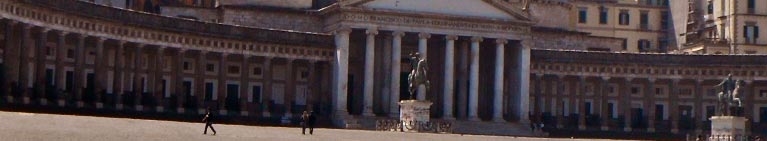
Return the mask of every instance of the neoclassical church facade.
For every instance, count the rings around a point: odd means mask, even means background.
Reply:
[[[312,110],[337,127],[370,129],[376,119],[398,118],[399,114],[398,100],[413,98],[434,102],[431,113],[433,119],[451,121],[456,124],[456,132],[522,135],[529,135],[528,122],[543,122],[553,129],[579,131],[610,131],[656,133],[702,133],[707,130],[707,117],[713,115],[715,84],[729,73],[745,83],[745,113],[751,120],[750,128],[756,133],[767,127],[763,122],[767,114],[767,55],[694,55],[617,53],[611,50],[621,47],[622,39],[595,36],[573,30],[575,19],[560,15],[575,10],[569,2],[556,0],[511,2],[500,0],[431,0],[415,1],[379,0],[297,1],[293,3],[272,3],[265,5],[219,1],[220,6],[213,8],[174,6],[160,7],[160,13],[149,13],[72,0],[0,0],[2,65],[2,103],[23,106],[30,105],[102,111],[127,111],[148,114],[197,115],[209,107],[223,116],[248,120],[295,119],[301,111]],[[407,89],[407,78],[410,68],[410,54],[417,52],[429,61],[430,88],[412,95]],[[501,128],[475,131],[467,126]],[[562,17],[553,21],[547,17]]]

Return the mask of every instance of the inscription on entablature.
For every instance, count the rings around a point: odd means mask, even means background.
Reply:
[[[523,34],[530,33],[530,28],[526,26],[507,24],[486,23],[482,23],[437,19],[426,18],[384,15],[358,14],[360,13],[346,13],[341,16],[341,20],[346,21],[368,23],[373,23],[387,25],[398,25],[421,26],[428,26],[444,28],[455,29],[460,29],[480,31],[497,32],[516,33]]]

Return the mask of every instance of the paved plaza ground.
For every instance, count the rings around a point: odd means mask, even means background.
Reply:
[[[429,134],[354,130],[332,129],[316,129],[315,135],[301,135],[300,128],[250,126],[214,124],[214,126],[218,132],[216,136],[202,134],[204,124],[200,123],[130,119],[81,116],[10,112],[0,112],[0,136],[4,141],[23,140],[91,140],[107,141],[164,140],[181,140],[185,141],[206,140],[251,140],[286,141],[298,140],[339,141],[504,141],[551,140],[572,140],[570,139],[554,139],[532,138],[464,135],[448,134]]]

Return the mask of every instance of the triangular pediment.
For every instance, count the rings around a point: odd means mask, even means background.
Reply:
[[[509,3],[501,0],[347,0],[339,2],[342,4],[341,5],[358,7],[363,8],[378,9],[382,9],[394,11],[413,12],[418,12],[449,15],[456,16],[481,17],[486,18],[509,20],[514,20],[529,21],[528,13],[526,13],[520,8],[513,6]]]

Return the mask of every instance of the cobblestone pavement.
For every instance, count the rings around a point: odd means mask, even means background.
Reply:
[[[315,135],[301,135],[300,128],[250,126],[214,124],[215,129],[219,132],[216,136],[202,135],[204,124],[198,123],[131,119],[60,115],[11,112],[0,112],[0,140],[8,141],[21,140],[87,140],[110,141],[163,140],[163,141],[174,140],[192,141],[201,140],[236,140],[301,141],[305,140],[312,141],[430,141],[512,141],[517,140],[521,141],[534,140],[570,140],[566,139],[522,138],[509,137],[444,134],[431,134],[352,130],[332,129],[315,129]]]

